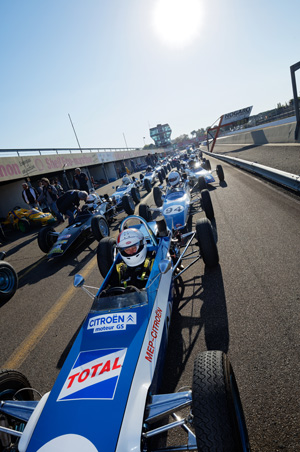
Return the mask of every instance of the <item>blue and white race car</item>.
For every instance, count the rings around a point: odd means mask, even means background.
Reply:
[[[192,185],[192,181],[183,175],[181,182],[175,187],[168,185],[163,189],[158,186],[154,186],[153,193],[154,201],[157,207],[158,208],[153,208],[149,207],[144,204],[140,204],[139,209],[139,215],[146,219],[148,222],[151,218],[151,212],[161,212],[165,218],[169,228],[172,230],[182,230],[187,228],[190,229],[190,222],[194,213],[204,211],[209,220],[214,220],[214,211],[209,191],[205,189],[200,192],[198,189],[198,182],[194,185]],[[173,171],[169,174],[172,175]]]
[[[139,183],[136,178],[132,178],[128,176],[124,176],[122,179],[122,185],[116,187],[116,191],[112,194],[110,196],[118,211],[119,212],[124,210],[128,215],[132,215],[135,209],[135,205],[139,203],[141,198],[139,189],[141,185],[140,181]]]
[[[199,190],[205,189],[208,184],[216,182],[216,180],[213,174],[214,172],[216,173],[220,183],[225,181],[224,171],[222,165],[218,164],[216,167],[216,170],[212,170],[210,162],[207,158],[200,161],[195,159],[187,164],[181,164],[181,170],[185,172],[192,183],[198,183]]]
[[[95,297],[80,275],[76,275],[74,285],[81,287],[93,297],[93,303],[51,392],[44,394],[40,401],[34,401],[29,382],[19,371],[4,371],[0,373],[0,443],[3,451],[12,452],[101,452],[148,452],[156,450],[155,441],[167,432],[182,429],[186,436],[185,443],[162,450],[166,451],[203,450],[222,450],[243,452],[250,451],[246,426],[238,389],[232,368],[226,355],[220,351],[207,351],[199,354],[195,362],[192,385],[192,390],[184,389],[177,393],[159,394],[159,385],[162,374],[173,304],[174,283],[178,277],[176,251],[177,244],[168,228],[159,226],[154,222],[148,225],[141,217],[128,217],[121,225],[121,231],[131,227],[131,222],[142,231],[147,242],[147,249],[154,259],[151,271],[143,289],[118,287],[110,284],[112,276],[121,260],[120,252],[116,255],[112,265]],[[111,252],[114,248],[107,238],[99,243],[99,249],[107,248]],[[206,229],[206,221],[199,220],[197,231]]]

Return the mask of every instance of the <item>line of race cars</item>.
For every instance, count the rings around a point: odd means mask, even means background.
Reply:
[[[103,282],[94,294],[79,274],[74,277],[74,286],[82,289],[94,301],[51,391],[43,395],[39,401],[34,400],[34,394],[26,377],[18,371],[1,371],[0,379],[0,451],[39,452],[61,452],[67,450],[93,452],[99,451],[136,452],[193,450],[197,451],[250,451],[247,429],[235,376],[228,357],[221,351],[207,351],[199,354],[195,360],[191,389],[186,389],[174,394],[163,394],[159,392],[175,295],[175,289],[185,272],[202,258],[206,266],[212,268],[218,265],[219,258],[212,225],[214,213],[208,189],[199,190],[200,184],[183,171],[177,184],[171,185],[172,171],[167,187],[154,196],[156,207],[139,204],[139,215],[129,214],[120,224],[120,234],[136,230],[142,233],[143,240],[141,244],[151,261],[150,271],[144,279],[142,288],[118,283],[118,267],[122,262],[122,252],[115,239],[109,236],[109,229],[99,227],[99,217],[108,224],[108,213],[112,222],[120,204],[114,194],[103,202],[95,201],[95,208],[87,207],[89,218],[86,222],[76,217],[74,225],[78,224],[77,229],[85,225],[98,237],[97,260]],[[186,435],[185,443],[168,447],[160,446],[160,438],[176,429],[182,429]],[[205,213],[206,218],[197,219],[194,231],[189,220],[195,211]],[[64,240],[58,235],[53,246]],[[100,212],[100,207],[105,202],[109,204]],[[61,233],[69,232],[72,225]],[[132,196],[127,192],[122,196]]]

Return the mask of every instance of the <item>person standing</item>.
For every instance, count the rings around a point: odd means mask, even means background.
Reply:
[[[22,192],[22,196],[25,203],[29,205],[33,210],[34,208],[40,210],[39,204],[37,198],[37,194],[34,188],[33,187],[29,187],[27,183],[25,181],[22,185],[23,189]]]
[[[57,219],[59,223],[59,224],[64,222],[64,219],[57,207],[56,202],[58,198],[58,194],[56,188],[52,185],[50,184],[49,179],[45,178],[41,178],[41,180],[43,187],[43,191],[41,195],[39,196],[38,201],[43,201],[48,205],[49,209],[53,212]]]
[[[75,173],[73,179],[73,187],[82,191],[87,191],[85,192],[89,193],[88,183],[87,185],[88,178],[87,176],[83,171],[82,173],[80,168],[76,168],[75,171]]]

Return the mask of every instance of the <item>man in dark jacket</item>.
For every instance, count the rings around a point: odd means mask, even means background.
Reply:
[[[82,173],[80,168],[76,168],[73,180],[73,185],[74,189],[78,189],[82,191],[87,191],[85,192],[89,193],[89,189],[87,183],[88,179],[87,175],[83,172]]]
[[[38,202],[44,201],[51,211],[56,217],[58,221],[58,223],[63,223],[64,219],[60,212],[58,210],[56,203],[57,197],[58,199],[58,194],[56,188],[52,185],[50,183],[49,179],[45,177],[44,176],[41,180],[43,188],[42,194],[38,197]]]
[[[22,196],[25,203],[27,204],[32,208],[34,208],[40,210],[39,205],[37,199],[37,195],[35,190],[33,187],[29,187],[27,183],[25,181],[22,185],[23,189],[22,192]]]
[[[74,222],[74,213],[75,209],[79,210],[80,200],[86,201],[88,194],[86,191],[74,190],[69,190],[58,198],[56,202],[58,210],[63,214],[67,216],[69,221],[69,225]]]

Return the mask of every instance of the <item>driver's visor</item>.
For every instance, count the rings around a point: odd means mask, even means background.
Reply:
[[[168,178],[169,182],[175,182],[177,179],[177,177],[172,177],[174,178]]]

